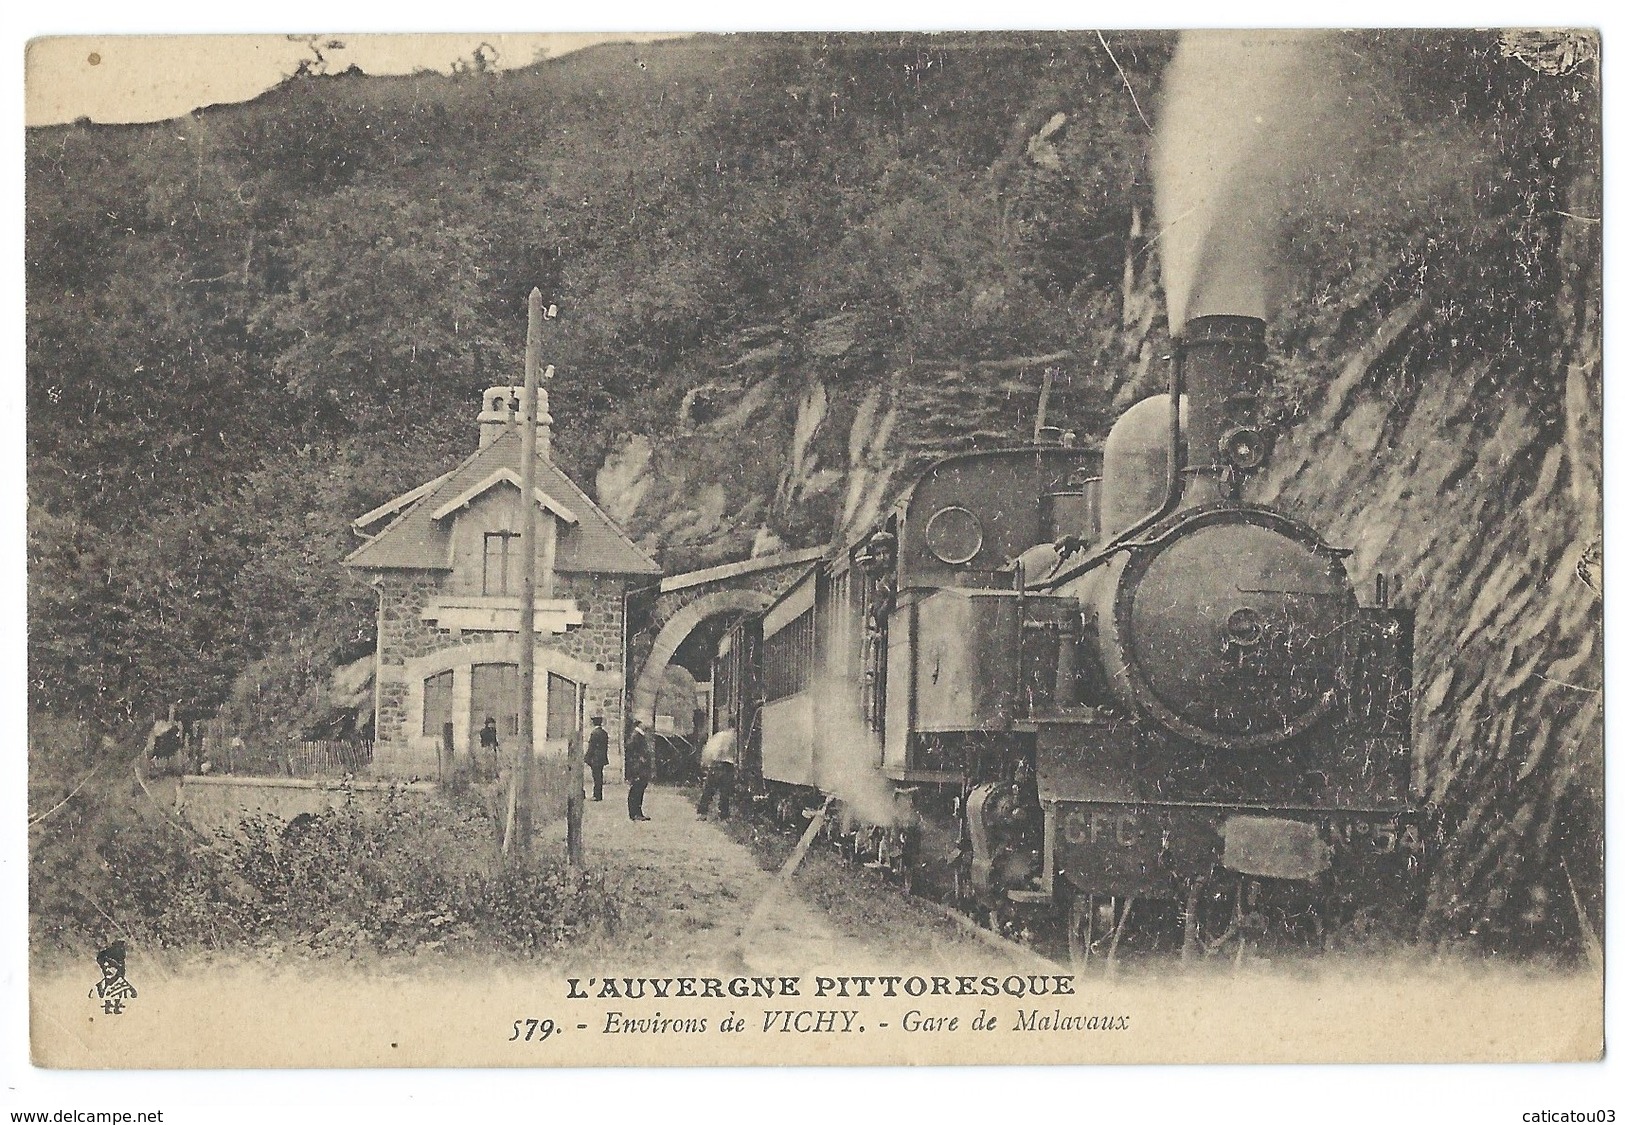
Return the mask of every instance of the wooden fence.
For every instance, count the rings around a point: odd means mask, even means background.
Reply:
[[[370,766],[373,756],[373,742],[361,740],[311,740],[289,743],[252,743],[234,737],[227,731],[214,729],[214,724],[199,724],[202,745],[192,751],[196,767],[217,774],[311,778],[330,778],[364,774]]]
[[[301,743],[285,749],[283,757],[289,775],[299,777],[322,777],[361,774],[371,765],[373,754],[373,742],[367,741],[321,740]]]

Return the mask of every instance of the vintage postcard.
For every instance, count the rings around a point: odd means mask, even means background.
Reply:
[[[33,1062],[65,1069],[1593,1061],[1604,1051],[1600,40],[1594,30],[1477,30],[44,38],[27,47],[28,1002]]]

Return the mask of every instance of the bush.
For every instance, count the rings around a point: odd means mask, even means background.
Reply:
[[[171,825],[137,817],[116,825],[69,824],[31,849],[31,908],[36,949],[90,948],[115,936],[150,946],[201,950],[256,949],[326,956],[456,949],[534,955],[617,925],[619,914],[615,896],[602,875],[572,871],[561,860],[543,859],[497,871],[497,826],[477,800],[410,801],[396,794],[381,809],[368,809],[352,801],[339,809],[286,821],[262,814],[220,833],[212,846]]]

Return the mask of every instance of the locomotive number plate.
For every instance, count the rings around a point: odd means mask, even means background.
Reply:
[[[1062,837],[1068,844],[1133,849],[1142,844],[1151,828],[1147,818],[1136,812],[1118,809],[1095,809],[1084,807],[1073,807],[1068,810],[1061,827]]]
[[[1056,855],[1057,866],[1076,886],[1090,888],[1096,893],[1165,895],[1171,892],[1173,875],[1163,856],[1168,840],[1166,817],[1156,810],[1110,805],[1065,805],[1057,824]]]
[[[1418,856],[1423,854],[1425,847],[1419,827],[1413,823],[1401,824],[1398,818],[1381,821],[1354,819],[1329,822],[1324,825],[1325,836],[1334,847],[1353,851],[1386,855],[1396,854]]]

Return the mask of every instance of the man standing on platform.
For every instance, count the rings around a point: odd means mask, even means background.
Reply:
[[[490,754],[492,765],[492,778],[501,775],[501,753],[496,720],[492,716],[487,716],[479,733],[479,739],[482,752]]]
[[[642,720],[638,718],[633,725],[633,729],[626,748],[626,775],[629,785],[627,801],[629,818],[634,821],[647,821],[651,819],[644,814],[642,805],[644,794],[652,774],[652,753],[646,727]]]
[[[704,777],[703,786],[697,808],[698,814],[702,817],[707,815],[712,797],[717,797],[720,818],[727,819],[730,813],[730,799],[737,762],[735,735],[731,729],[723,729],[711,734],[702,751],[701,760]]]
[[[608,763],[608,735],[603,725],[603,715],[594,715],[591,720],[592,726],[588,739],[585,760],[592,773],[593,781],[592,801],[602,801],[604,770]]]

